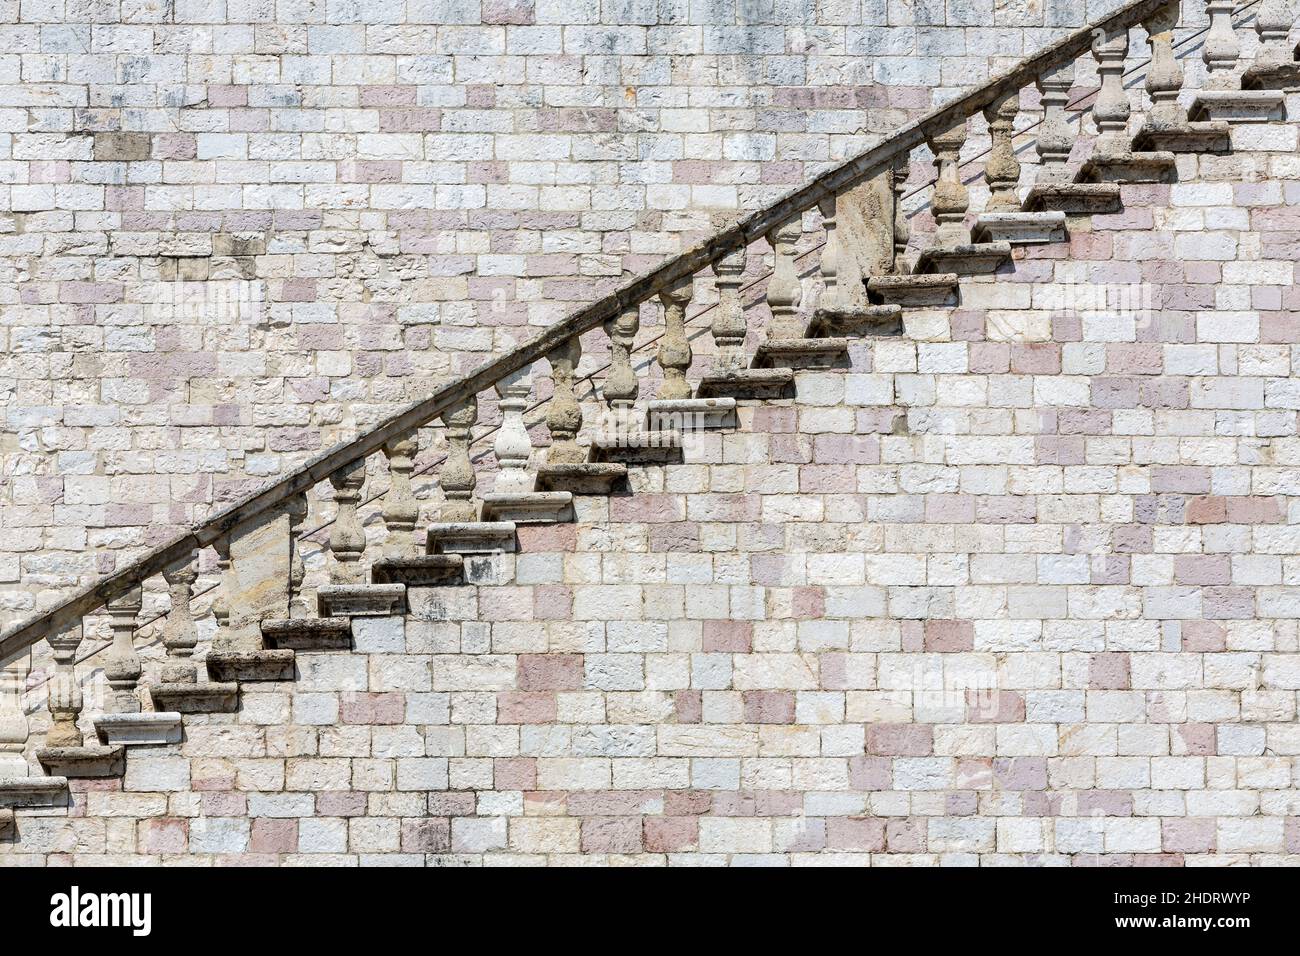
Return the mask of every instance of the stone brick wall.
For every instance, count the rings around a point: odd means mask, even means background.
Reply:
[[[129,2],[0,5],[0,361],[0,621],[22,618],[191,521],[517,338],[522,326],[548,323],[709,228],[711,212],[756,207],[854,152],[932,103],[1118,4],[969,0],[935,3],[831,0],[819,4],[738,0],[454,0],[450,2]]]
[[[1300,862],[1297,696],[1300,692],[1297,510],[1296,253],[1300,211],[1296,126],[1235,127],[1233,157],[1180,157],[1178,184],[1123,186],[1124,212],[1073,222],[1070,245],[1017,249],[1014,272],[965,280],[960,309],[908,309],[904,337],[854,342],[851,370],[798,373],[798,399],[742,408],[737,432],[695,437],[685,464],[634,470],[632,495],[579,500],[577,524],[519,531],[520,554],[500,558],[498,584],[412,591],[409,617],[357,622],[355,652],[301,655],[296,683],[246,687],[241,714],[188,717],[183,745],[131,753],[125,781],[75,782],[73,811],[19,811],[19,840],[0,844],[3,862],[89,862],[134,857],[313,863],[602,861],[1144,864]],[[1067,291],[1104,288],[1107,309],[1065,306]]]

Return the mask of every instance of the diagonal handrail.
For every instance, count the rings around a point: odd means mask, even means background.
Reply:
[[[0,660],[11,658],[43,637],[80,619],[144,579],[188,558],[194,549],[207,546],[262,512],[306,491],[329,476],[490,387],[508,375],[535,363],[569,340],[588,331],[759,238],[828,197],[839,194],[959,121],[975,114],[1004,95],[1030,84],[1038,75],[1077,58],[1089,49],[1096,33],[1128,29],[1169,4],[1169,0],[1136,0],[1055,42],[1005,72],[900,128],[895,134],[762,209],[745,216],[711,236],[542,331],[506,354],[489,360],[463,378],[437,388],[432,395],[395,414],[367,432],[336,445],[305,464],[192,527],[123,568],[87,586],[56,605],[0,635]]]

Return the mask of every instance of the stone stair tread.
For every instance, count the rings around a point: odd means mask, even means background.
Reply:
[[[1118,212],[1121,207],[1121,192],[1119,184],[1110,182],[1094,183],[1069,182],[1036,184],[1030,188],[1022,206],[1024,211],[1032,212],[1041,210],[1060,211],[1069,214],[1104,214]]]
[[[1188,117],[1190,121],[1221,120],[1231,123],[1256,123],[1280,121],[1286,118],[1285,95],[1282,91],[1256,89],[1252,90],[1199,91],[1188,110]]]
[[[463,558],[458,554],[424,554],[420,555],[383,557],[373,563],[371,569],[371,579],[373,583],[400,583],[407,587],[436,586],[460,582],[463,576]]]
[[[619,462],[630,465],[665,464],[681,462],[683,443],[681,433],[671,428],[665,429],[639,428],[624,432],[600,432],[593,437],[590,454],[592,462]]]
[[[872,305],[863,305],[840,307],[816,307],[807,329],[807,336],[811,338],[832,337],[848,335],[900,335],[903,330],[902,318],[903,312],[902,306],[897,304]]]
[[[148,690],[156,708],[161,705],[167,710],[183,714],[192,713],[233,713],[238,709],[238,683],[227,683],[207,681],[180,683],[162,683],[150,685]]]
[[[405,585],[398,583],[358,583],[323,585],[317,589],[318,614],[324,617],[387,616],[402,613],[405,608]]]
[[[208,654],[205,661],[210,679],[219,682],[237,681],[242,682],[276,681],[293,680],[295,675],[295,651],[287,648],[265,649],[238,651],[213,651]]]
[[[661,399],[652,400],[646,403],[646,428],[662,430],[671,429],[685,432],[736,427],[736,399],[728,397],[709,398]]]
[[[1176,170],[1176,155],[1169,150],[1147,151],[1135,150],[1126,154],[1111,156],[1094,156],[1085,161],[1076,175],[1076,180],[1081,183],[1098,182],[1114,182],[1145,183],[1170,181]]]
[[[516,524],[512,521],[480,521],[476,522],[442,522],[431,524],[427,530],[427,554],[481,554],[515,550]]]
[[[1171,126],[1153,127],[1145,125],[1133,139],[1134,150],[1148,150],[1167,151],[1177,154],[1195,153],[1224,154],[1231,151],[1230,125],[1225,121],[1210,121],[1186,122]]]
[[[702,379],[697,388],[697,398],[728,397],[735,399],[778,399],[793,396],[794,375],[793,370],[786,368],[747,368],[719,374],[709,374]]]
[[[932,273],[914,273],[874,276],[867,280],[868,291],[878,298],[900,305],[945,305],[955,300],[959,287],[959,276],[955,273]]]
[[[584,495],[609,495],[615,487],[623,484],[627,477],[627,465],[615,462],[580,462],[582,463],[544,464],[537,470],[536,487],[540,491],[561,490]]]
[[[94,745],[46,747],[36,750],[36,758],[51,776],[69,778],[100,778],[121,776],[125,769],[125,747],[118,745]]]
[[[276,648],[288,648],[301,651],[312,650],[347,649],[351,647],[351,620],[345,617],[321,617],[317,618],[272,619],[261,621],[262,640],[266,646]]]
[[[1041,210],[1032,212],[1018,211],[984,212],[978,216],[972,229],[972,237],[976,242],[991,241],[1005,241],[1013,246],[1020,245],[1042,244],[1064,241],[1068,238],[1066,215],[1063,211]]]
[[[1257,90],[1282,91],[1300,88],[1300,62],[1284,62],[1275,64],[1252,64],[1242,74],[1242,89],[1250,91]]]
[[[967,243],[949,247],[935,246],[921,252],[913,273],[920,275],[935,273],[939,274],[974,275],[993,273],[1011,259],[1011,244],[1005,241]]]
[[[164,712],[146,711],[137,713],[105,714],[95,717],[93,721],[99,741],[107,745],[148,745],[178,743],[181,738],[182,716],[179,712]]]
[[[56,799],[65,795],[68,789],[68,778],[61,776],[13,776],[0,778],[0,807],[51,806]]]
[[[551,524],[573,520],[573,494],[569,491],[528,491],[524,492],[492,492],[484,495],[480,514],[483,522],[510,522],[516,524]]]
[[[754,368],[822,368],[847,366],[848,342],[845,337],[801,337],[797,338],[769,338],[758,346],[753,362]]]

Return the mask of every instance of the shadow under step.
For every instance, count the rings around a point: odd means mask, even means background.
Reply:
[[[897,304],[816,308],[809,323],[807,334],[810,338],[854,336],[877,336],[881,337],[900,336],[903,332],[903,309]]]
[[[427,587],[461,583],[463,579],[463,558],[458,554],[427,554],[410,556],[381,558],[373,563],[371,570],[372,584],[401,584],[407,587]]]
[[[1257,63],[1247,68],[1242,75],[1241,84],[1243,90],[1286,91],[1300,89],[1300,63],[1294,62],[1270,63],[1261,64]],[[1299,55],[1293,52],[1293,56]],[[1296,50],[1300,51],[1299,45]]]
[[[1079,183],[1166,183],[1174,181],[1176,174],[1176,158],[1173,151],[1133,151],[1126,154],[1111,156],[1093,156],[1082,165],[1076,177]]]
[[[1154,150],[1170,152],[1176,154],[1205,154],[1222,155],[1231,152],[1229,124],[1223,121],[1203,121],[1156,127],[1144,126],[1133,139],[1133,149],[1141,151]]]
[[[945,306],[957,304],[959,277],[954,273],[934,273],[914,274],[875,276],[868,279],[867,286],[869,293],[887,304],[923,306]]]
[[[1022,207],[1026,212],[1055,211],[1071,214],[1111,214],[1121,211],[1121,194],[1119,184],[1110,182],[1092,183],[1038,183],[1029,189]]]
[[[520,492],[489,493],[484,495],[480,514],[483,522],[511,522],[515,524],[550,524],[574,521],[572,491],[532,491]]]
[[[1066,214],[1061,211],[1042,211],[985,212],[978,216],[972,230],[972,238],[978,243],[1003,242],[1013,246],[1043,244],[1065,241],[1068,237]]]
[[[238,708],[238,683],[200,682],[154,684],[149,686],[150,695],[156,709],[184,714],[205,713],[235,713]]]
[[[97,736],[101,744],[133,746],[142,745],[162,745],[180,742],[182,735],[181,713],[176,712],[149,712],[102,714],[93,720]]]
[[[816,369],[837,368],[846,368],[850,366],[847,339],[843,337],[808,337],[804,338],[771,338],[758,345],[753,361],[753,367],[758,368]]]
[[[101,778],[121,776],[125,770],[125,746],[86,745],[82,746],[50,747],[41,748],[36,751],[36,758],[49,775],[67,778]]]
[[[627,466],[621,463],[609,462],[582,462],[561,464],[544,464],[538,468],[535,485],[539,491],[566,491],[573,494],[596,495],[610,495],[614,489],[625,485],[627,476]]]
[[[963,244],[950,247],[932,247],[921,252],[914,270],[915,274],[954,274],[958,276],[993,274],[1003,265],[1011,260],[1011,243],[1004,241],[994,241]]]
[[[674,430],[680,432],[689,432],[737,427],[735,398],[688,398],[684,399],[656,399],[646,403],[646,428],[652,430]]]
[[[372,583],[368,584],[345,584],[323,585],[317,589],[318,614],[322,617],[360,617],[389,616],[404,613],[406,585],[399,583]]]
[[[246,651],[211,651],[205,661],[210,679],[219,682],[260,682],[293,680],[295,676],[295,652],[291,649],[263,649]]]
[[[683,459],[683,445],[680,432],[669,429],[638,429],[627,432],[597,433],[593,439],[590,454],[592,462],[618,462],[628,465],[662,465],[680,463]]]
[[[8,777],[0,778],[0,808],[12,808],[47,807],[59,805],[68,792],[67,778],[59,776],[28,776],[26,777]]]
[[[723,373],[706,375],[698,385],[696,394],[698,398],[730,398],[734,400],[770,400],[794,397],[794,372],[788,368],[749,368],[728,371]]]
[[[1188,110],[1189,121],[1217,120],[1233,123],[1260,123],[1284,121],[1286,117],[1285,96],[1283,92],[1263,89],[1244,90],[1203,91],[1198,94]]]
[[[264,645],[269,648],[279,648],[302,651],[346,650],[352,648],[351,620],[342,616],[316,618],[264,620],[260,625]]]

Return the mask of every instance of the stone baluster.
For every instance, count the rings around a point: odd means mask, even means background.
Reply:
[[[141,588],[137,586],[110,601],[106,605],[113,637],[110,651],[104,666],[104,673],[113,694],[109,703],[109,713],[138,713],[142,709],[136,689],[142,672],[141,660],[134,647],[134,633],[141,606]]]
[[[575,392],[576,369],[581,359],[581,341],[576,335],[553,349],[547,357],[552,369],[554,393],[546,415],[546,423],[552,440],[546,459],[548,465],[582,464],[585,460],[585,455],[576,440],[583,424],[583,414]]]
[[[1100,30],[1096,31],[1091,47],[1092,54],[1097,62],[1101,85],[1092,109],[1093,117],[1098,133],[1094,148],[1094,160],[1109,160],[1129,155],[1132,151],[1127,129],[1131,108],[1128,97],[1123,87],[1123,73],[1129,45],[1128,28],[1121,27],[1109,35]]]
[[[471,522],[477,519],[472,499],[476,483],[476,476],[469,453],[472,429],[477,420],[477,397],[471,396],[444,412],[440,417],[446,430],[448,450],[439,478],[445,501],[439,516],[442,522]]]
[[[1260,73],[1284,69],[1295,70],[1293,52],[1287,41],[1293,20],[1290,0],[1263,0],[1256,14],[1255,28],[1259,41],[1259,50],[1252,70]]]
[[[931,136],[928,142],[933,153],[937,177],[932,194],[931,207],[936,224],[935,245],[941,248],[951,248],[970,243],[970,233],[963,223],[969,204],[968,190],[960,178],[959,156],[967,135],[967,120],[962,118],[956,120],[949,128]]]
[[[821,214],[825,238],[821,254],[820,265],[823,287],[818,304],[819,308],[830,311],[840,308],[840,291],[837,286],[840,259],[839,238],[837,234],[837,200],[834,194],[819,200],[818,207]]]
[[[664,400],[679,400],[691,398],[692,392],[686,377],[694,356],[685,329],[685,312],[694,294],[694,276],[687,276],[661,291],[659,297],[663,306],[665,328],[658,352],[658,360],[663,372],[663,381],[657,397]]]
[[[415,458],[418,452],[418,430],[413,430],[405,435],[388,440],[383,447],[390,474],[390,486],[385,496],[381,514],[388,534],[383,553],[390,557],[410,556],[417,553],[415,531],[419,516],[419,505],[412,487],[411,476],[415,466]]]
[[[1238,89],[1237,67],[1240,56],[1240,44],[1231,21],[1235,0],[1206,0],[1206,8],[1210,23],[1202,45],[1202,57],[1207,69],[1205,88],[1211,91],[1225,91]]]
[[[893,217],[893,274],[901,274],[906,272],[905,256],[910,239],[910,229],[903,203],[910,172],[910,153],[906,151],[895,157],[892,166]]]
[[[213,643],[214,649],[229,645],[229,632],[230,612],[229,595],[233,586],[229,535],[218,538],[212,543],[217,558],[218,586],[217,594],[211,604],[211,609],[216,627]]]
[[[190,606],[192,601],[194,584],[197,578],[196,553],[192,552],[186,560],[163,571],[163,575],[168,585],[171,607],[162,639],[168,657],[161,670],[161,680],[165,683],[194,683],[196,679],[196,669],[192,657],[198,641],[197,629]]]
[[[632,408],[639,394],[639,384],[631,359],[631,353],[639,326],[639,307],[633,306],[603,324],[610,341],[610,366],[605,379],[603,393],[612,427],[624,432],[630,429]]]
[[[1178,100],[1185,76],[1173,52],[1173,33],[1180,15],[1179,2],[1174,2],[1155,11],[1142,22],[1147,33],[1151,54],[1145,86],[1151,101],[1151,108],[1144,125],[1151,130],[1171,130],[1186,124],[1186,113],[1179,107]]]
[[[795,218],[771,230],[766,237],[774,252],[773,272],[768,282],[766,299],[772,317],[767,332],[768,341],[802,338],[805,332],[800,321],[799,308],[801,289],[795,265],[795,245],[802,233],[801,219]]]
[[[711,325],[711,332],[717,351],[712,371],[713,375],[724,375],[738,371],[745,367],[744,345],[746,325],[740,293],[747,257],[747,249],[743,247],[721,257],[712,264],[719,296]]]
[[[985,177],[991,194],[986,209],[992,212],[1019,211],[1018,185],[1021,167],[1015,156],[1013,145],[1014,124],[1019,111],[1019,92],[1014,90],[999,97],[982,111],[989,126],[991,141],[991,149],[985,163]]]
[[[81,747],[84,737],[76,724],[83,707],[83,694],[75,673],[76,656],[83,637],[83,627],[80,620],[64,627],[47,638],[56,666],[48,684],[48,707],[52,720],[46,739],[46,748]]]
[[[1076,138],[1066,118],[1066,108],[1075,73],[1074,61],[1069,61],[1042,73],[1035,82],[1040,93],[1044,114],[1036,139],[1036,148],[1040,162],[1035,183],[1052,184],[1069,182],[1070,176],[1067,165]]]
[[[502,420],[494,445],[494,453],[498,468],[494,489],[495,493],[520,494],[531,493],[534,489],[534,477],[530,472],[532,443],[524,418],[532,391],[532,367],[526,366],[506,376],[495,385],[502,414]]]
[[[24,650],[19,656],[0,667],[0,779],[25,777],[29,775],[29,765],[24,755],[29,733],[29,725],[23,705],[23,697],[30,666],[30,653]]]
[[[337,512],[328,542],[333,558],[331,569],[331,582],[335,584],[360,584],[364,575],[360,560],[366,548],[366,536],[357,512],[366,476],[366,464],[363,458],[348,464],[328,476],[334,490]]]
[[[290,618],[307,618],[311,613],[302,593],[302,589],[306,574],[305,566],[302,555],[302,543],[300,539],[300,529],[309,512],[309,504],[306,494],[298,494],[289,499],[286,508],[289,519],[290,546],[289,589],[290,598],[289,613]]]

